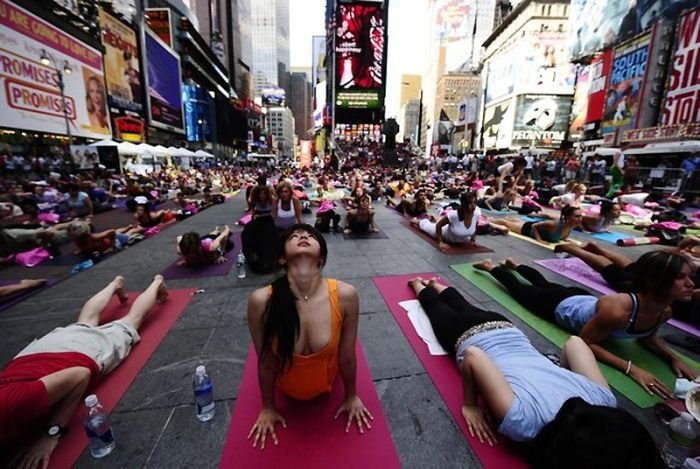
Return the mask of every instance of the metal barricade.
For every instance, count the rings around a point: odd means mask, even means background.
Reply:
[[[672,193],[682,191],[686,183],[686,175],[684,170],[680,168],[637,167],[625,167],[623,173],[623,181],[627,184],[638,187],[651,187],[655,191],[659,191],[665,193]]]
[[[681,192],[684,194],[693,194],[700,195],[700,169],[698,169],[689,174],[686,174],[685,180],[683,184]]]

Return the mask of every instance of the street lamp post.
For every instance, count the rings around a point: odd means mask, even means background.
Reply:
[[[72,141],[72,135],[70,127],[70,121],[68,113],[67,104],[65,93],[64,73],[69,74],[73,72],[66,59],[64,62],[62,70],[58,65],[54,57],[44,49],[42,49],[40,60],[43,65],[52,67],[56,73],[57,81],[61,96],[64,118],[66,126],[66,133],[68,140],[66,151],[67,162],[72,165],[71,147]]]

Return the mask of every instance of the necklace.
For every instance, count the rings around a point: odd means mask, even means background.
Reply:
[[[319,279],[306,294],[302,294],[296,286],[295,284],[292,289],[292,290],[295,295],[295,296],[300,297],[304,299],[304,301],[308,302],[310,297],[312,297],[315,293],[319,287],[321,283],[321,279],[319,276]],[[290,282],[290,288],[293,285],[291,281]]]

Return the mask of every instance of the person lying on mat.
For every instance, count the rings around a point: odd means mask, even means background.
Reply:
[[[22,458],[21,468],[43,468],[48,466],[50,458],[83,396],[97,385],[103,377],[112,371],[129,355],[131,348],[140,341],[138,330],[156,303],[165,301],[168,294],[162,275],[156,275],[146,290],[135,300],[128,313],[118,320],[100,325],[100,315],[115,294],[124,305],[128,301],[124,292],[125,278],[119,275],[83,305],[76,323],[57,328],[30,344],[18,353],[0,373],[0,454],[8,454],[27,444],[26,452],[17,456]]]
[[[82,221],[72,221],[67,228],[67,232],[70,239],[75,243],[76,247],[75,254],[86,256],[97,256],[109,253],[127,246],[130,236],[137,234],[141,234],[145,231],[140,225],[132,224],[126,227],[98,232],[91,232],[92,227],[90,223]]]
[[[566,206],[571,206],[580,208],[586,194],[588,188],[583,184],[579,183],[574,185],[571,192],[558,196],[552,197],[548,204],[557,209],[561,209]]]
[[[600,343],[607,339],[637,339],[652,352],[668,363],[676,376],[695,380],[698,372],[686,364],[659,339],[656,334],[659,327],[671,317],[671,304],[675,301],[690,301],[694,285],[690,277],[691,267],[683,256],[661,251],[645,253],[638,261],[634,282],[634,293],[620,293],[596,297],[583,288],[564,286],[547,281],[537,270],[525,265],[519,265],[510,257],[495,267],[489,260],[474,264],[474,268],[489,272],[506,288],[516,301],[533,313],[578,335],[590,346],[597,359],[628,375],[651,395],[656,394],[663,398],[672,398],[673,394],[666,384],[651,373],[605,349]],[[514,270],[531,284],[523,284],[511,271]]]
[[[33,290],[42,286],[46,284],[47,280],[45,279],[24,279],[17,283],[3,286],[0,286],[0,300],[7,297],[12,296],[16,294],[23,293]]]
[[[249,204],[252,209],[253,218],[271,215],[273,200],[273,195],[271,187],[267,185],[256,185],[251,191],[249,200]]]
[[[283,253],[278,262],[287,272],[267,287],[255,290],[248,299],[248,324],[258,358],[258,372],[262,401],[262,409],[248,436],[254,437],[253,444],[264,449],[268,436],[277,444],[276,423],[286,427],[284,417],[276,410],[274,397],[276,389],[295,399],[308,400],[330,392],[338,372],[344,385],[345,397],[334,417],[347,412],[346,432],[354,421],[361,432],[371,427],[370,422],[373,418],[356,393],[356,362],[355,347],[358,323],[358,296],[354,287],[343,282],[323,277],[321,271],[327,260],[327,246],[322,234],[310,225],[298,224],[281,234],[279,252]]]
[[[374,222],[374,216],[375,212],[371,205],[371,198],[369,194],[365,194],[360,198],[358,208],[354,209],[350,209],[346,212],[344,233],[347,234],[351,233],[360,234],[365,234],[371,232],[380,232]]]
[[[571,206],[566,206],[561,211],[561,215],[559,221],[549,220],[538,222],[524,222],[520,219],[498,218],[493,218],[489,219],[490,223],[503,226],[514,232],[534,239],[540,242],[556,243],[567,239],[572,229],[580,225],[582,218],[581,212],[578,208]]]
[[[135,219],[140,226],[144,228],[149,228],[154,227],[162,223],[166,223],[176,218],[176,212],[169,210],[151,210],[149,203],[142,203],[137,205],[136,212],[134,215]]]
[[[597,215],[583,215],[581,222],[581,226],[584,231],[599,233],[607,232],[610,225],[619,218],[621,212],[621,208],[619,204],[606,199],[602,199],[599,204],[600,208],[600,213]]]
[[[276,227],[280,230],[284,230],[295,224],[302,223],[302,209],[300,200],[293,195],[293,189],[291,184],[286,181],[282,181],[277,185],[276,192],[277,196],[272,203],[271,214],[274,220]]]
[[[615,408],[616,399],[599,369],[592,351],[581,338],[572,335],[562,349],[561,368],[536,350],[525,334],[501,314],[483,310],[471,304],[453,288],[417,277],[409,282],[429,319],[436,337],[442,346],[454,359],[462,377],[462,414],[470,434],[482,442],[494,446],[496,439],[492,423],[497,423],[497,432],[515,441],[532,443],[533,467],[567,467],[574,461],[586,461],[581,467],[655,467],[648,465],[659,460],[659,453],[651,436],[642,424],[624,411]],[[483,399],[484,407],[476,404],[479,396]]]
[[[387,196],[386,203],[387,205],[393,208],[402,214],[414,217],[418,217],[426,213],[429,202],[427,198],[427,193],[425,189],[418,189],[415,194],[412,201],[403,198],[398,202]]]
[[[187,232],[177,237],[176,242],[176,252],[184,258],[177,263],[178,266],[201,266],[226,263],[227,259],[225,256],[233,247],[233,242],[231,239],[231,230],[227,225],[222,228],[217,226],[214,231],[202,237],[198,234],[194,232]]]
[[[478,207],[482,209],[494,211],[508,210],[515,201],[517,196],[515,189],[510,188],[501,193],[496,192],[490,195],[485,195],[484,198],[478,200],[477,203]]]
[[[411,219],[411,224],[435,239],[438,243],[439,248],[443,250],[449,248],[449,244],[457,244],[476,245],[476,231],[481,211],[477,206],[476,194],[472,192],[463,192],[460,197],[460,205],[459,209],[449,211],[436,222],[426,219],[419,220],[416,218]]]

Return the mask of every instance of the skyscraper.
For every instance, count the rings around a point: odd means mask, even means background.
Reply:
[[[288,71],[290,64],[289,37],[289,0],[252,0],[251,5],[253,62],[254,90],[257,95],[265,85],[279,85],[279,64],[283,64]]]

